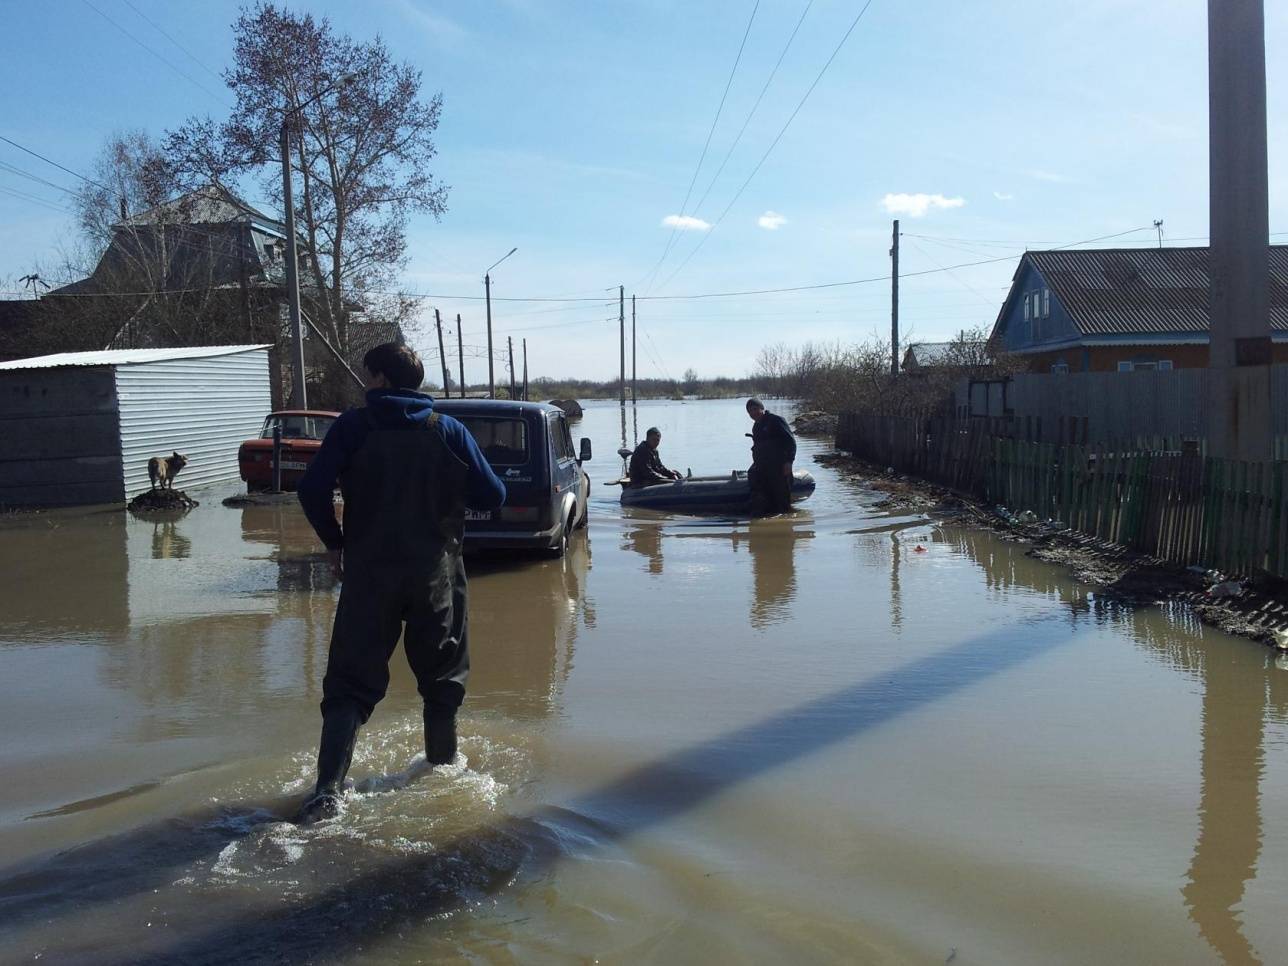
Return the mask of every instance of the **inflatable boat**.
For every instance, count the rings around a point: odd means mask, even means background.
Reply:
[[[751,490],[746,471],[735,471],[725,476],[689,477],[669,483],[661,483],[643,487],[632,487],[623,479],[621,501],[623,506],[640,507],[657,510],[686,513],[747,511],[750,507]],[[794,504],[806,499],[815,491],[815,480],[807,471],[799,470],[792,475],[791,499]]]

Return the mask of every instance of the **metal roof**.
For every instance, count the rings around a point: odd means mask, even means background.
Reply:
[[[1039,272],[1083,335],[1169,334],[1206,333],[1209,329],[1209,251],[1207,247],[1028,251],[1024,256]],[[1270,321],[1272,329],[1288,331],[1288,246],[1269,246],[1270,279],[1269,284]],[[1008,305],[1015,294],[1013,287]]]
[[[61,353],[0,363],[0,371],[7,370],[95,366],[113,366],[134,365],[174,360],[204,358],[236,354],[270,348],[270,345],[233,345],[229,346],[213,346],[131,349]]]

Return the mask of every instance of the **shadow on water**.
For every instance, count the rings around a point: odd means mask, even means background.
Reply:
[[[218,918],[212,906],[201,922],[171,922],[168,934],[183,936],[171,944],[154,932],[128,938],[130,953],[117,962],[243,962],[284,955],[297,961],[353,952],[362,943],[459,908],[507,886],[518,875],[541,875],[568,853],[604,847],[673,818],[740,783],[951,696],[1075,638],[1073,633],[1039,621],[997,630],[911,662],[876,679],[861,682],[639,768],[560,807],[548,806],[462,833],[426,852],[395,855],[375,863],[350,863],[347,853],[361,845],[335,838],[314,847],[335,850],[331,870],[361,869],[306,897],[266,910],[261,903]],[[168,882],[186,863],[218,853],[230,842],[284,812],[284,801],[225,809],[219,822],[208,816],[178,819],[75,849],[0,877],[0,913],[11,924],[84,914],[90,904],[117,904]],[[138,867],[121,862],[125,857],[146,857]],[[91,959],[110,962],[100,945]]]

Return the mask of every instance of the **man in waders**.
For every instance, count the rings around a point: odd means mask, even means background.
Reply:
[[[298,486],[298,495],[307,517],[328,550],[333,569],[343,582],[335,617],[321,704],[322,722],[316,789],[295,820],[306,824],[336,814],[358,731],[386,692],[389,680],[388,664],[400,636],[424,702],[425,755],[431,765],[450,763],[456,755],[455,715],[464,697],[469,665],[467,641],[467,585],[461,550],[465,509],[491,510],[505,502],[505,487],[490,468],[469,431],[455,419],[433,412],[433,398],[417,391],[425,375],[419,358],[406,346],[390,343],[372,348],[363,359],[367,380],[366,407],[349,410],[337,419]],[[336,519],[332,493],[338,481],[344,501],[343,531]]]
[[[752,398],[746,404],[747,413],[755,422],[751,433],[753,462],[749,473],[752,495],[752,514],[758,516],[788,512],[791,508],[792,465],[796,454],[796,441],[786,422],[782,417],[767,411],[760,399]]]

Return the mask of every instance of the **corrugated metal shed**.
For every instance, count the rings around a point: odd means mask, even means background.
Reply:
[[[271,409],[267,351],[254,349],[230,354],[173,359],[116,367],[124,489],[127,497],[150,486],[147,468],[149,457],[179,451],[189,460],[180,478],[183,489],[240,478],[236,453],[241,442],[259,433],[265,416]]]
[[[150,349],[61,354],[0,364],[0,430],[7,442],[0,454],[0,505],[44,506],[120,502],[150,486],[147,468],[148,458],[177,451],[189,458],[178,483],[184,489],[238,480],[237,450],[242,441],[257,434],[271,406],[267,346],[218,346],[181,349]]]
[[[258,349],[268,349],[270,345],[236,345],[224,346],[125,349],[64,353],[14,360],[0,364],[0,370],[46,368],[74,366],[112,366],[131,365],[172,360],[205,358],[243,353]]]
[[[1208,333],[1209,327],[1209,249],[1205,248],[1167,248],[1028,251],[1024,256],[1041,274],[1083,335],[1112,335]],[[1288,246],[1269,246],[1271,327],[1276,330],[1288,332]],[[1005,315],[1008,305],[1004,305],[999,319]]]

